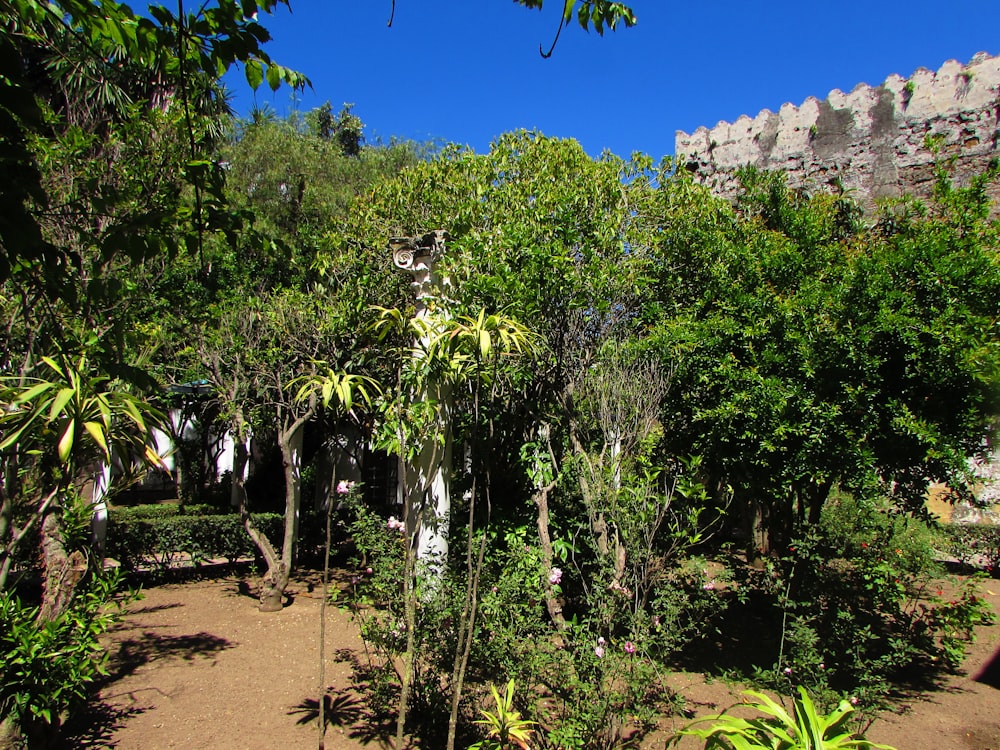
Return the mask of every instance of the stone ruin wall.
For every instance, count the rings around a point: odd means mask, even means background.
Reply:
[[[677,131],[675,151],[678,167],[692,172],[696,179],[726,199],[736,195],[735,169],[748,164],[785,172],[789,185],[810,190],[833,189],[838,182],[870,209],[876,199],[911,194],[927,197],[934,184],[936,160],[943,157],[952,164],[952,175],[962,185],[1000,155],[1000,60],[981,52],[967,65],[948,60],[936,73],[920,68],[909,80],[893,75],[877,88],[860,83],[849,95],[835,89],[824,102],[811,97],[798,107],[786,103],[777,114],[765,109],[754,118],[742,116],[733,123],[721,122],[712,129],[701,127],[692,134]],[[990,461],[981,468],[984,485],[979,501],[996,509],[1000,491],[1000,449],[994,448]],[[1000,513],[970,507],[957,509],[953,521],[1000,523]],[[937,156],[927,145],[929,137],[939,143]],[[1000,203],[1000,190],[994,186],[993,200]]]
[[[810,190],[829,189],[838,182],[869,208],[877,199],[910,193],[926,197],[933,185],[936,157],[952,161],[954,177],[960,185],[985,168],[1000,152],[1000,59],[980,52],[966,65],[949,60],[936,72],[920,68],[908,80],[894,74],[876,88],[860,83],[849,95],[834,89],[824,102],[811,97],[797,107],[787,103],[776,113],[765,109],[754,118],[743,115],[733,123],[721,122],[713,128],[700,127],[691,135],[678,130],[675,145],[678,168],[690,170],[697,180],[728,199],[736,193],[735,169],[748,164],[785,172],[790,186]],[[929,136],[939,144],[937,157],[927,146]]]

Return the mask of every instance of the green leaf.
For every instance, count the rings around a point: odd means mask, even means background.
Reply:
[[[66,424],[57,446],[57,454],[59,458],[64,464],[68,462],[73,446],[75,437],[76,423],[75,419],[66,419]]]
[[[103,425],[97,422],[88,421],[84,423],[84,428],[101,448],[106,457],[111,455],[107,443]]]
[[[62,388],[56,395],[51,404],[49,411],[48,420],[52,421],[62,414],[64,408],[71,399],[76,395],[77,391],[72,388]]]
[[[146,431],[146,426],[145,421],[133,399],[127,397],[122,400],[122,405],[126,413],[139,428],[144,432]]]
[[[38,396],[48,390],[57,387],[57,384],[49,382],[42,382],[17,395],[14,399],[12,403],[17,404],[23,404],[34,400]]]
[[[274,91],[280,88],[282,80],[282,68],[279,66],[272,63],[267,66],[266,76],[269,87]]]
[[[490,332],[485,329],[481,331],[480,342],[480,354],[483,359],[488,359],[492,351],[492,340]]]
[[[263,81],[264,74],[261,63],[255,59],[250,59],[245,64],[245,71],[246,79],[251,88],[256,91],[260,86]]]
[[[57,364],[55,360],[51,358],[46,356],[42,356],[41,360],[46,364],[62,378],[66,378],[67,377],[64,373],[61,367]]]

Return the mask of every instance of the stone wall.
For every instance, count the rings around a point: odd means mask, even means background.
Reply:
[[[954,61],[945,62],[936,73],[922,68],[906,80],[894,74],[878,87],[860,84],[848,95],[834,89],[823,102],[811,97],[797,107],[786,103],[776,114],[765,109],[754,118],[742,116],[733,123],[721,122],[712,129],[701,127],[692,134],[677,131],[675,146],[678,168],[688,170],[719,194],[730,198],[735,191],[734,170],[748,164],[787,173],[789,185],[818,191],[839,183],[868,206],[877,198],[913,193],[925,196],[933,184],[935,158],[951,159],[956,180],[961,184],[1000,154],[1000,59],[979,52],[966,66]],[[927,146],[930,139],[938,144],[938,156]]]

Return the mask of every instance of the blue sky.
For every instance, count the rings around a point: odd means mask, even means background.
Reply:
[[[541,59],[538,45],[549,46],[558,24],[561,1],[549,0],[541,11],[526,9],[509,0],[397,0],[393,26],[387,27],[393,0],[291,0],[291,7],[260,18],[275,39],[266,48],[276,61],[308,74],[314,86],[293,99],[287,88],[273,94],[264,85],[254,96],[241,78],[228,77],[237,111],[245,115],[253,105],[268,105],[283,116],[295,108],[307,111],[329,100],[336,109],[351,101],[371,136],[434,139],[465,144],[483,153],[500,133],[520,128],[537,129],[547,135],[576,138],[592,156],[606,149],[624,157],[637,150],[657,158],[673,153],[675,130],[687,131],[805,100],[810,95],[823,98],[834,88],[849,91],[859,82],[877,85],[894,72],[906,77],[921,66],[934,70],[949,58],[967,62],[977,51],[1000,54],[1000,0],[942,2],[938,0],[842,0],[838,2],[633,0],[638,25],[601,36],[574,26],[565,30],[551,59]]]

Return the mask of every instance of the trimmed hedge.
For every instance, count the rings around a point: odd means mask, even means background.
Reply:
[[[166,503],[117,507],[111,508],[109,512],[112,522],[119,521],[150,520],[183,516],[196,516],[225,515],[228,511],[221,511],[214,506],[203,504],[193,504],[181,506],[176,503]]]
[[[189,562],[196,566],[210,559],[225,558],[230,564],[238,560],[258,557],[258,552],[236,513],[221,513],[207,505],[188,505],[182,509],[174,504],[114,508],[110,510],[105,555],[118,561],[123,571],[155,570],[165,571],[176,565]],[[302,511],[299,526],[298,555],[300,559],[322,554],[325,535],[325,520],[323,515],[312,511]],[[284,528],[284,515],[272,513],[251,514],[254,523],[268,538],[275,547],[280,550]]]
[[[118,561],[123,570],[135,572],[143,569],[166,570],[179,563],[189,561],[196,566],[209,559],[225,558],[229,563],[245,558],[257,557],[256,548],[246,532],[237,514],[195,515],[181,515],[164,510],[158,512],[159,517],[135,518],[136,514],[115,509],[110,515],[105,555]],[[253,522],[276,546],[280,547],[283,530],[283,517],[279,514],[252,514]],[[166,508],[172,506],[148,506]]]

